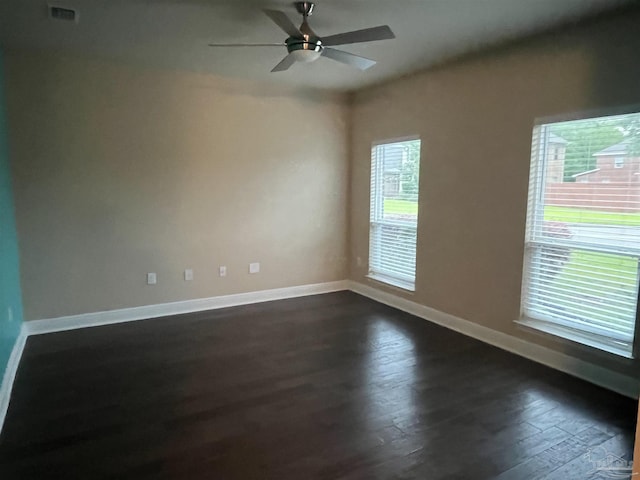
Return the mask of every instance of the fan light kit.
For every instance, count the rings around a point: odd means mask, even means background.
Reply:
[[[242,44],[210,44],[211,47],[286,47],[288,55],[270,71],[277,72],[288,70],[295,62],[308,63],[318,60],[321,56],[364,70],[374,66],[376,61],[329,47],[335,46],[396,38],[394,34],[387,25],[375,27],[333,35],[322,38],[315,34],[308,23],[308,18],[313,12],[315,4],[311,2],[296,2],[294,5],[303,18],[301,26],[297,28],[284,12],[276,10],[264,10],[265,14],[289,36],[284,43]]]

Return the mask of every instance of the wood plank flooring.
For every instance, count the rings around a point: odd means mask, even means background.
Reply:
[[[323,295],[32,337],[28,339],[0,443],[0,479],[350,479],[523,479],[594,480],[608,477],[596,469],[609,454],[629,461],[632,452],[637,403],[350,292]]]

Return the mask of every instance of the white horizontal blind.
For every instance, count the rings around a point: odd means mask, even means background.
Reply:
[[[525,267],[522,308],[525,317],[544,322],[588,340],[588,344],[627,355],[632,354],[636,319],[640,246],[640,113],[537,125],[534,129],[528,207]]]
[[[415,289],[417,227],[418,209],[418,190],[420,155],[420,139],[375,145],[372,149],[372,157],[370,203],[370,236],[369,275],[379,280],[411,290]]]

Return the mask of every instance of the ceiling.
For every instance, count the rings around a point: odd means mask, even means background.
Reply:
[[[208,72],[224,76],[290,85],[342,90],[352,90],[420,69],[454,56],[489,45],[521,37],[626,4],[627,0],[318,0],[310,24],[319,36],[386,24],[396,33],[396,39],[338,48],[377,60],[378,64],[364,73],[325,58],[311,64],[296,64],[289,71],[277,73],[269,72],[286,54],[285,48],[268,47],[225,49],[208,47],[207,43],[282,42],[286,36],[261,11],[262,7],[285,10],[297,25],[301,21],[291,2],[278,0],[49,0],[49,4],[76,9],[79,14],[79,23],[48,19],[46,0],[2,0],[0,4],[0,41],[4,47],[45,49],[53,51],[85,54],[145,66]]]

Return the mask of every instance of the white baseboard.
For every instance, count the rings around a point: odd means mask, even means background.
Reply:
[[[24,323],[28,335],[36,335],[96,326],[106,325],[133,321],[216,309],[262,302],[347,290],[349,285],[348,280],[338,281],[281,288],[191,300],[144,306],[45,319],[28,321]]]
[[[24,323],[23,323],[18,337],[11,352],[0,386],[0,433],[1,433],[9,406],[11,393],[28,334]]]
[[[161,304],[31,321],[24,323],[9,360],[0,388],[0,433],[2,428],[9,404],[11,391],[25,343],[28,336],[132,321],[222,308],[345,290],[350,290],[377,301],[518,355],[633,398],[638,398],[640,391],[640,381],[610,370],[463,319],[357,282],[346,280],[290,287]]]
[[[349,284],[348,280],[338,281],[281,288],[191,300],[122,309],[24,322],[11,354],[0,387],[0,431],[1,433],[9,405],[11,392],[22,354],[28,336],[105,325],[148,319],[179,314],[196,312],[242,305],[332,292],[344,290],[348,290]]]
[[[358,282],[350,281],[349,289],[364,296],[479,340],[502,349],[616,392],[635,399],[640,395],[640,380],[610,370],[605,368],[521,339],[434,309]]]

